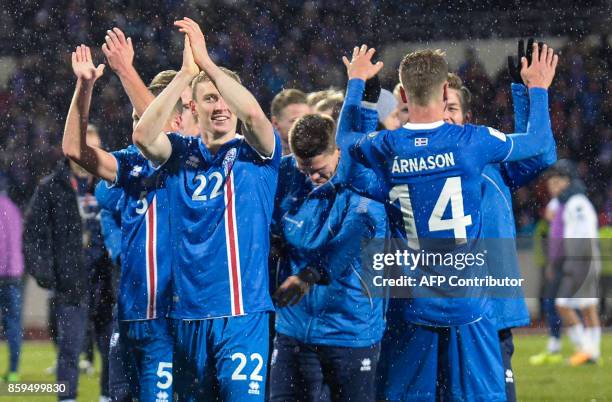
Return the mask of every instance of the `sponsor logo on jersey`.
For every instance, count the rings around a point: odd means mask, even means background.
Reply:
[[[255,381],[251,381],[249,384],[249,388],[248,393],[254,395],[259,395],[260,393],[260,387],[259,383]]]
[[[507,369],[505,372],[505,379],[506,383],[514,383],[513,373],[511,369]]]
[[[168,393],[164,391],[161,391],[156,394],[156,402],[168,402],[169,395]]]
[[[361,360],[361,364],[360,371],[364,372],[368,371],[367,372],[371,371],[371,361],[369,358],[365,358]]]
[[[200,163],[200,159],[197,157],[193,155],[191,155],[186,162],[187,165],[193,168],[197,168],[198,167]]]

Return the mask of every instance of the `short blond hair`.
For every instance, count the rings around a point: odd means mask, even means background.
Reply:
[[[175,77],[177,75],[177,71],[173,70],[165,70],[158,73],[151,81],[148,87],[149,91],[156,97],[166,88]],[[175,106],[175,112],[181,114],[183,110],[182,106],[182,102],[179,98]]]
[[[399,72],[400,81],[411,102],[421,106],[426,106],[437,96],[441,95],[440,90],[440,86],[447,80],[448,72],[448,64],[445,58],[445,53],[439,49],[434,50],[428,49],[408,53],[403,59],[400,65]]]
[[[154,77],[149,84],[149,87],[158,86],[163,86],[164,88],[173,80],[177,73],[177,71],[173,70],[164,70],[155,75]]]
[[[295,104],[307,104],[306,95],[305,93],[298,89],[288,88],[290,89],[285,89],[275,95],[271,103],[271,116],[278,118],[280,118],[282,113],[287,106]]]
[[[212,82],[211,78],[202,70],[191,82],[192,93],[192,97],[195,102],[196,98],[196,93],[197,85],[201,83],[208,82]],[[232,78],[239,83],[242,83],[240,77],[236,72],[224,67],[219,67],[225,74]]]
[[[331,116],[334,121],[337,121],[344,101],[344,95],[340,92],[336,92],[331,95],[319,101],[314,107],[313,113],[322,113],[323,111],[331,109]]]
[[[332,87],[327,89],[313,92],[309,93],[306,97],[306,100],[309,107],[313,108],[322,100],[329,97],[334,95],[338,90]]]

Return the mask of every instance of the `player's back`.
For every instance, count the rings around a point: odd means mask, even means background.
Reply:
[[[392,236],[410,239],[412,245],[418,246],[420,239],[457,239],[457,243],[466,243],[461,239],[474,239],[480,236],[481,173],[485,163],[478,143],[483,131],[489,129],[472,125],[460,126],[439,122],[430,124],[409,124],[392,132],[383,132],[378,135],[384,135],[383,146],[391,157],[383,168],[387,177],[388,195],[390,205]]]
[[[502,160],[510,152],[511,144],[503,134],[489,128],[470,125],[462,126],[446,124],[442,121],[428,124],[409,124],[397,130],[370,134],[359,142],[353,154],[376,171],[387,195],[386,207],[389,218],[392,239],[396,249],[407,247],[413,254],[432,255],[432,260],[422,261],[412,270],[403,268],[403,273],[415,278],[420,285],[413,289],[410,300],[396,302],[403,305],[400,309],[408,320],[427,325],[458,325],[474,321],[482,316],[486,304],[484,297],[487,288],[467,287],[454,287],[448,283],[451,276],[470,279],[486,273],[486,262],[466,269],[464,264],[455,263],[471,254],[470,260],[474,261],[480,251],[478,241],[481,234],[481,174],[485,165],[493,160]],[[422,278],[441,276],[447,279],[445,284],[427,284],[423,287]],[[451,255],[442,264],[440,256]]]

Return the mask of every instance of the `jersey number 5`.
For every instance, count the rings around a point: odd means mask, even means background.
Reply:
[[[446,230],[453,230],[457,245],[466,243],[467,234],[466,227],[472,224],[472,220],[470,215],[465,216],[463,201],[461,181],[459,176],[447,178],[428,221],[428,228],[430,232]],[[393,203],[398,199],[403,219],[404,227],[410,248],[416,249],[420,247],[414,214],[408,185],[404,184],[393,187],[389,194],[390,202]],[[451,206],[451,219],[442,219],[442,218],[449,202]]]

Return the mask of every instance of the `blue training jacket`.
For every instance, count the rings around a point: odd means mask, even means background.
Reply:
[[[361,196],[348,186],[344,180],[350,159],[340,145],[341,155],[337,172],[328,183],[317,187],[303,174],[298,170],[293,156],[284,157],[281,163],[278,186],[272,223],[272,233],[282,239],[286,252],[280,263],[279,284],[290,275],[295,275],[307,267],[316,269],[322,277],[322,281],[312,287],[309,293],[295,306],[278,308],[276,314],[276,331],[305,343],[346,347],[367,347],[380,341],[384,330],[383,299],[372,296],[362,275],[361,256],[362,242],[375,238],[385,238],[387,225],[383,204]],[[358,127],[364,123],[374,130],[378,119],[375,111],[364,110],[363,114],[351,113],[343,109],[338,126],[347,125]]]
[[[515,162],[509,162],[501,164],[493,164],[486,166],[482,174],[483,179],[482,184],[483,197],[481,206],[483,219],[483,238],[494,239],[493,244],[498,246],[503,254],[497,257],[496,262],[503,264],[501,272],[507,273],[509,277],[517,278],[521,277],[517,252],[515,244],[516,232],[513,212],[511,191],[530,182],[557,160],[556,145],[553,139],[545,153],[539,156]],[[490,312],[498,330],[527,325],[530,319],[524,297],[514,297],[512,298],[492,298]],[[529,109],[529,101],[527,89],[524,85],[512,83],[512,91],[516,132],[526,132]]]

